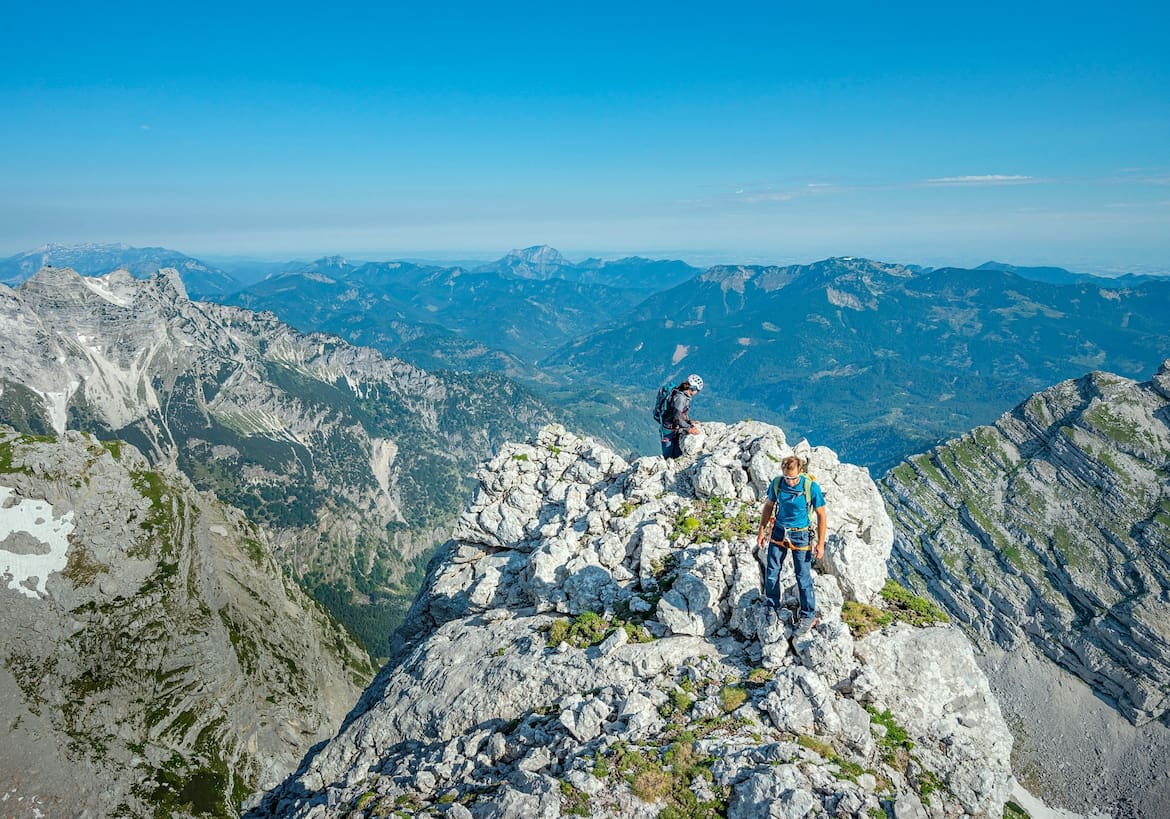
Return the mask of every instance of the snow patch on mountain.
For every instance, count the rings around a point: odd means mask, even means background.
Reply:
[[[37,599],[46,594],[45,583],[51,573],[63,570],[67,561],[68,539],[74,528],[72,511],[59,516],[55,515],[52,505],[42,500],[17,498],[12,488],[0,486],[0,578],[7,578],[7,588],[16,589],[28,597]]]

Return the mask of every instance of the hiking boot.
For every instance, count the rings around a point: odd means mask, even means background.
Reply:
[[[819,623],[819,617],[814,614],[801,618],[796,630],[797,636],[802,636],[806,634]]]

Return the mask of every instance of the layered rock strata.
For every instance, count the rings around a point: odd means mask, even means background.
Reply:
[[[754,542],[761,495],[791,447],[777,428],[749,422],[731,426],[709,423],[677,463],[647,457],[630,464],[596,443],[549,426],[530,444],[509,445],[480,471],[478,493],[431,569],[412,610],[406,647],[367,690],[337,738],[309,757],[293,777],[255,803],[249,816],[316,817],[443,811],[447,817],[655,816],[670,808],[676,815],[779,816],[1000,816],[1008,791],[1011,738],[968,644],[957,629],[898,625],[858,638],[841,618],[844,603],[880,603],[893,529],[866,470],[840,462],[830,450],[800,444],[829,501],[830,545],[815,577],[821,622],[803,637],[762,605],[761,568]]]
[[[1099,372],[1046,389],[989,425],[905,462],[886,475],[881,488],[899,532],[895,545],[894,572],[907,584],[937,597],[973,637],[1010,649],[1024,642],[1082,679],[1136,725],[1164,717],[1170,705],[1170,379],[1169,360],[1150,382],[1141,383]]]

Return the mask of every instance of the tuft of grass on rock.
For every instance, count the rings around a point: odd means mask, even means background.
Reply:
[[[1003,819],[1031,819],[1030,813],[1017,803],[1009,799],[1005,804],[1003,810]]]
[[[743,686],[727,684],[721,688],[719,693],[721,706],[725,713],[730,713],[735,711],[745,703],[748,697],[747,690]]]
[[[949,617],[943,610],[925,598],[914,594],[892,579],[887,581],[880,595],[885,604],[885,608],[846,600],[842,610],[842,619],[849,628],[855,638],[860,638],[895,622],[904,622],[916,627],[924,627],[949,622]]]
[[[871,717],[871,723],[879,725],[884,729],[884,734],[878,737],[879,751],[883,761],[899,770],[904,772],[909,761],[909,753],[914,749],[914,743],[910,739],[907,731],[896,722],[892,714],[887,710],[879,711],[872,706],[865,706]]]
[[[561,781],[560,786],[562,797],[562,814],[568,816],[578,816],[587,817],[591,815],[589,796],[567,781]]]
[[[817,737],[802,734],[797,737],[797,744],[814,752],[827,760],[835,756],[834,749],[830,743]]]
[[[860,638],[894,622],[895,616],[893,612],[870,605],[852,601],[845,601],[842,610],[842,621],[849,627],[854,638]]]

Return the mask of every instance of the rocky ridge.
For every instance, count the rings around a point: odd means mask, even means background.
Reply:
[[[47,267],[70,268],[85,276],[99,276],[118,270],[123,270],[140,279],[147,279],[159,271],[168,268],[177,270],[187,291],[199,297],[229,293],[239,288],[240,284],[224,271],[180,252],[158,247],[139,248],[121,244],[95,244],[73,245],[48,244],[27,252],[0,260],[0,283],[15,286],[36,274],[41,269]]]
[[[295,775],[251,806],[250,817],[305,817],[439,814],[449,817],[659,816],[802,817],[806,815],[926,817],[999,816],[1008,793],[1011,738],[966,640],[954,628],[895,625],[858,638],[842,619],[843,608],[880,604],[893,529],[866,470],[839,462],[832,450],[789,445],[780,429],[746,421],[735,426],[707,423],[678,463],[647,457],[629,464],[598,443],[549,426],[530,444],[510,444],[480,471],[478,492],[429,572],[407,622],[412,629],[401,654],[378,675],[333,741],[309,757]],[[764,609],[755,537],[761,497],[782,456],[795,450],[807,454],[829,504],[830,541],[816,578],[821,623],[804,637]]]
[[[1170,812],[1170,784],[1164,775],[1170,760],[1170,686],[1170,606],[1170,364],[1168,360],[1145,384],[1100,371],[1059,384],[1033,396],[997,421],[901,464],[884,477],[881,488],[898,529],[890,571],[906,585],[935,598],[982,648],[984,667],[1016,737],[1016,773],[1049,802],[1082,811],[1104,809],[1116,816],[1161,817]]]
[[[285,778],[310,745],[334,733],[369,672],[365,653],[274,562],[266,534],[236,511],[199,492],[174,468],[153,466],[133,447],[69,430],[58,438],[32,438],[0,425],[0,690],[0,798],[5,816],[234,816],[241,796]]]
[[[1170,605],[1170,364],[1167,360],[1153,379],[1145,384],[1099,371],[1040,392],[1000,419],[894,468],[881,485],[898,529],[894,565],[897,577],[940,600],[975,638],[1009,649],[1026,642],[1085,681],[1137,725],[1163,717],[1170,708]]]
[[[140,282],[123,271],[92,279],[62,268],[43,269],[16,290],[0,287],[0,420],[28,433],[59,435],[68,428],[132,442],[155,464],[176,463],[198,487],[243,510],[267,528],[281,561],[362,636],[377,656],[390,653],[383,642],[408,602],[396,602],[391,593],[414,561],[443,540],[470,487],[465,476],[504,437],[527,436],[550,417],[547,408],[514,385],[496,376],[435,375],[326,335],[302,335],[270,315],[190,300],[174,270]],[[493,401],[477,400],[484,390],[493,394]]]

